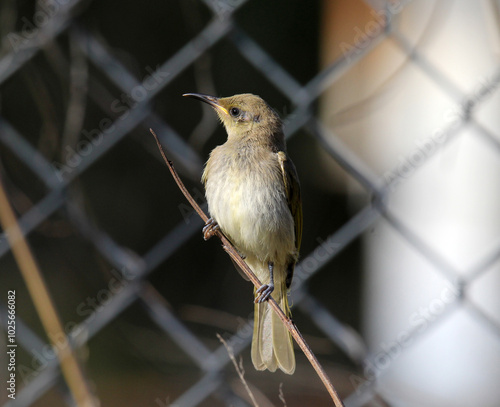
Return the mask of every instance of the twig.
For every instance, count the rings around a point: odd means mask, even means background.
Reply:
[[[283,407],[287,407],[286,399],[285,399],[283,391],[283,384],[281,381],[279,388],[279,398],[283,403]]]
[[[336,407],[345,407],[329,378],[312,351],[291,319],[287,317],[273,298],[269,297],[268,302],[271,307],[278,316],[304,353],[319,376],[330,395]],[[222,242],[223,248],[251,281],[258,289],[262,284],[253,272],[248,266],[231,243],[219,229],[216,234]],[[174,168],[172,162],[167,158],[156,134],[151,128],[150,130],[156,141],[161,154],[179,188],[189,202],[204,222],[207,222],[208,218],[198,205],[184,185]]]
[[[221,335],[217,333],[217,336],[219,340],[225,347],[238,375],[246,390],[254,406],[255,407],[259,407],[259,406],[244,377],[244,370],[242,366],[239,366],[235,358],[234,353],[232,349],[222,337]]]
[[[52,343],[53,348],[57,350],[56,354],[59,360],[62,374],[78,407],[93,407],[97,405],[85,379],[81,368],[68,341],[40,270],[18,223],[0,178],[0,224],[6,234],[14,256],[40,319],[45,330]],[[54,342],[52,338],[60,338],[64,338],[64,344]]]

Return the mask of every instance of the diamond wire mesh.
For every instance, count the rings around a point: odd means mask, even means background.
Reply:
[[[318,300],[305,283],[327,265],[382,216],[397,233],[426,258],[460,293],[444,313],[434,320],[432,324],[440,324],[452,310],[467,307],[499,337],[500,324],[467,298],[466,291],[500,256],[500,248],[496,248],[473,267],[465,279],[430,245],[415,234],[408,225],[388,208],[391,184],[377,177],[364,162],[325,126],[315,113],[314,105],[323,92],[350,66],[356,64],[389,37],[426,76],[461,106],[463,118],[459,125],[447,130],[447,144],[466,126],[473,126],[479,135],[498,149],[499,139],[474,119],[474,112],[488,95],[496,91],[500,77],[499,70],[482,94],[470,100],[392,26],[372,37],[362,48],[343,55],[303,85],[299,82],[241,27],[234,16],[249,1],[203,1],[213,15],[200,32],[155,68],[147,71],[158,80],[153,84],[138,80],[125,64],[115,57],[103,37],[93,33],[80,17],[90,6],[90,2],[76,0],[64,3],[51,2],[57,6],[51,18],[35,28],[36,35],[24,40],[0,59],[0,87],[41,54],[46,54],[50,69],[60,73],[63,81],[71,82],[72,61],[54,45],[58,37],[66,36],[74,52],[94,67],[88,71],[88,96],[107,117],[117,91],[128,96],[127,113],[98,127],[92,140],[82,145],[77,154],[67,157],[67,161],[51,161],[2,114],[0,118],[0,139],[4,157],[11,156],[28,169],[44,187],[38,202],[23,212],[19,219],[23,232],[28,237],[56,213],[61,210],[83,239],[95,249],[121,277],[123,286],[99,311],[80,323],[69,335],[74,348],[80,349],[126,312],[134,304],[139,304],[151,321],[186,354],[199,371],[198,379],[174,399],[156,398],[157,405],[194,406],[213,396],[225,405],[249,405],[227,382],[223,372],[231,362],[222,344],[211,350],[177,314],[148,277],[158,266],[170,258],[200,231],[201,222],[192,217],[173,226],[141,255],[120,244],[93,220],[72,186],[135,129],[147,134],[149,127],[153,127],[184,178],[196,180],[199,176],[204,158],[153,107],[154,100],[199,59],[224,39],[229,41],[245,60],[292,103],[294,110],[284,118],[286,137],[291,140],[300,130],[306,132],[373,196],[373,200],[303,258],[297,268],[292,293],[294,306],[310,318],[322,334],[335,344],[354,365],[361,367],[373,357],[356,330],[340,321]],[[16,402],[6,402],[5,406],[33,406],[51,389],[58,388],[66,405],[73,405],[66,389],[61,384],[57,359],[48,360],[19,391]],[[47,342],[29,324],[18,317],[18,341],[25,351],[35,355],[41,352]],[[383,403],[374,380],[346,398],[346,405],[354,406]],[[251,340],[251,318],[238,326],[236,333],[225,337],[237,355],[248,347]],[[142,139],[139,146],[157,159],[158,155],[149,142]],[[0,256],[5,259],[10,250],[6,238],[0,239]],[[326,242],[334,242],[324,256],[317,255]],[[9,103],[8,97],[3,97],[3,105]],[[420,335],[416,329],[410,336]],[[7,311],[2,303],[2,315]]]

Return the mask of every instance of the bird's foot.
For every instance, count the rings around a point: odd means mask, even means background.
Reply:
[[[213,218],[209,218],[205,224],[205,225],[202,230],[204,239],[206,241],[213,237],[220,228],[218,224]]]
[[[267,301],[271,295],[274,290],[274,285],[272,284],[264,284],[256,290],[257,295],[254,301],[256,303],[261,303]]]

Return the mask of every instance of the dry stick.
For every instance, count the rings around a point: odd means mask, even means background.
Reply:
[[[279,398],[283,403],[284,407],[287,407],[286,399],[285,399],[283,391],[283,384],[281,381],[279,388]]]
[[[15,214],[10,204],[0,177],[0,224],[6,233],[14,256],[33,302],[47,335],[50,340],[60,362],[62,374],[78,407],[95,407],[96,404],[85,379],[82,371],[67,339],[62,326],[40,270],[17,221]],[[54,342],[52,338],[61,338],[65,338],[65,343],[61,346]]]
[[[345,407],[333,385],[315,356],[296,326],[291,319],[286,316],[274,299],[270,295],[268,302],[271,307],[281,320],[287,329],[291,334],[306,356],[319,376],[333,400],[336,407]],[[194,209],[206,224],[209,219],[205,213],[203,212],[184,185],[173,166],[172,162],[167,158],[158,138],[153,129],[149,129],[156,141],[161,154],[179,188]],[[224,249],[247,276],[257,289],[262,285],[262,284],[253,272],[244,261],[231,243],[219,229],[216,234],[222,242]]]
[[[244,377],[244,373],[245,373],[241,362],[239,367],[235,358],[233,350],[222,337],[222,336],[217,333],[217,336],[219,340],[223,345],[226,349],[229,356],[242,383],[254,406],[255,407],[259,407],[259,406],[249,386]]]

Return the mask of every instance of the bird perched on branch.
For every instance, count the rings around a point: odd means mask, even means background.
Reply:
[[[256,369],[274,371],[279,367],[284,373],[293,374],[295,366],[292,338],[280,319],[266,302],[271,295],[287,316],[291,315],[286,292],[290,287],[299,251],[302,232],[302,211],[299,182],[295,166],[287,155],[281,120],[276,112],[260,97],[252,94],[242,94],[224,98],[192,93],[183,95],[198,99],[212,106],[218,115],[228,134],[227,142],[213,150],[207,162],[202,176],[211,217],[203,229],[205,239],[210,238],[220,228],[233,244],[262,283],[261,287],[255,290],[254,330],[252,344],[252,360]]]

